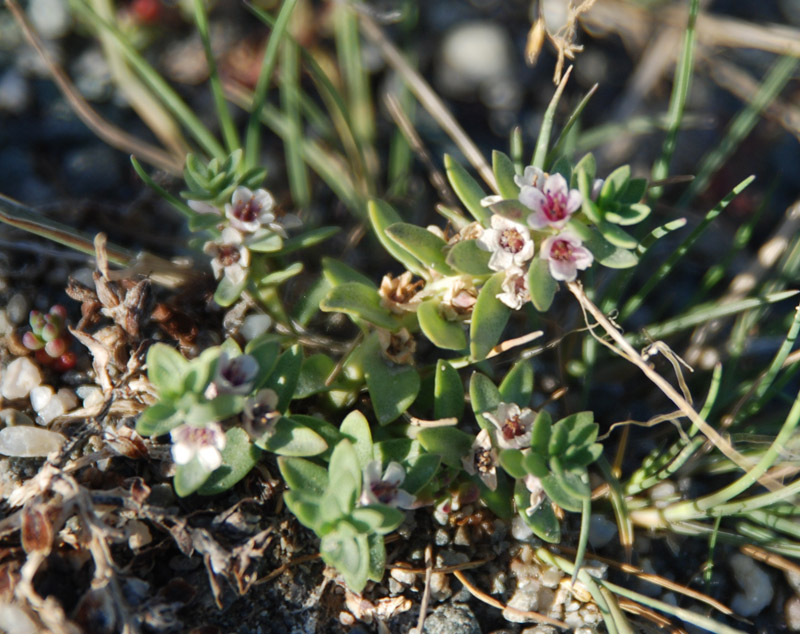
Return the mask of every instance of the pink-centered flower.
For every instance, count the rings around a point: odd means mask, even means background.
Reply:
[[[493,412],[486,412],[482,415],[495,426],[495,437],[497,446],[503,449],[524,449],[530,447],[531,441],[531,429],[536,416],[535,412],[528,408],[520,408],[516,403],[500,403]]]
[[[541,187],[523,187],[519,197],[519,201],[534,212],[528,216],[528,224],[535,229],[553,228],[560,229],[566,225],[571,215],[577,211],[582,205],[582,196],[578,190],[570,189],[565,178],[560,174],[556,173],[548,176]]]
[[[570,282],[576,279],[578,270],[585,270],[591,266],[594,258],[592,254],[586,247],[582,246],[582,242],[579,237],[569,232],[565,231],[544,240],[541,246],[540,258],[549,261],[549,269],[552,276],[555,280]]]
[[[522,190],[526,187],[531,187],[541,189],[546,179],[545,173],[537,167],[531,166],[526,166],[522,175],[514,175],[514,183]]]
[[[360,505],[381,504],[393,507],[407,509],[413,508],[416,500],[414,496],[406,491],[399,488],[406,476],[404,468],[398,463],[394,461],[390,462],[385,471],[381,475],[381,461],[373,460],[368,463],[363,472],[363,483]]]
[[[240,186],[234,192],[230,203],[225,205],[225,214],[233,227],[243,232],[251,233],[256,231],[263,226],[275,222],[275,216],[272,211],[275,204],[273,196],[266,189],[259,189],[254,192],[246,187]]]
[[[513,310],[518,310],[531,299],[528,288],[526,271],[516,267],[512,267],[506,271],[506,276],[502,284],[503,292],[497,295],[498,299]]]
[[[488,432],[484,429],[479,432],[474,441],[469,453],[461,459],[463,468],[468,474],[473,475],[477,474],[486,486],[493,491],[497,489],[497,475],[496,470],[498,462],[498,457],[497,450],[493,447],[491,438]]]
[[[514,266],[521,267],[534,256],[534,245],[530,237],[529,230],[524,226],[495,213],[491,218],[491,229],[485,229],[477,241],[478,246],[485,251],[490,251],[492,255],[489,262],[489,268],[496,271],[506,270]]]
[[[231,357],[227,350],[223,350],[217,362],[214,378],[204,392],[204,396],[210,400],[221,394],[236,394],[243,395],[250,392],[259,369],[258,363],[255,358],[247,354]]]
[[[276,422],[281,418],[281,413],[277,409],[279,398],[275,391],[267,387],[258,391],[255,396],[245,399],[243,415],[244,427],[253,440],[268,436],[274,434]]]
[[[170,433],[172,444],[171,452],[174,462],[179,465],[186,465],[196,457],[202,467],[209,471],[217,469],[222,463],[221,451],[226,447],[226,437],[219,423],[212,422],[202,426],[184,424],[174,429]]]
[[[244,239],[242,234],[232,227],[228,227],[223,230],[219,240],[206,242],[203,248],[204,253],[213,257],[211,264],[215,279],[220,279],[224,276],[229,279],[232,284],[240,284],[246,277],[250,262],[250,252],[244,245]]]

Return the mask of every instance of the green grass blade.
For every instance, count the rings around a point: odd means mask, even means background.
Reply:
[[[558,103],[570,76],[572,67],[570,67],[564,74],[544,114],[534,154],[532,160],[532,165],[541,169],[544,169],[555,113]]]
[[[260,119],[262,108],[266,103],[269,84],[276,63],[280,44],[286,33],[291,15],[297,3],[297,0],[284,0],[277,18],[274,23],[265,51],[256,85],[245,135],[245,167],[255,167],[259,164],[260,144]],[[254,6],[248,4],[248,8],[266,23],[270,23],[265,18],[266,14]]]
[[[707,214],[703,220],[681,244],[671,256],[661,265],[636,294],[629,299],[620,311],[620,319],[625,320],[640,306],[651,291],[655,289],[670,272],[678,261],[683,257],[716,217],[727,207],[730,202],[754,180],[755,176],[751,176],[740,183]]]
[[[187,130],[208,155],[222,159],[226,156],[225,150],[210,131],[192,111],[189,107],[153,67],[142,57],[122,31],[109,21],[103,19],[91,8],[80,1],[72,5],[97,28],[106,30],[114,37],[125,57],[140,77],[153,93],[158,96],[166,107],[173,115]]]
[[[667,134],[663,144],[660,157],[655,161],[652,171],[652,180],[656,181],[664,179],[668,176],[670,163],[676,147],[678,132],[680,128],[686,101],[689,91],[693,66],[695,37],[696,36],[695,25],[699,8],[699,0],[691,0],[687,27],[684,34],[684,41],[680,59],[676,67],[675,75],[668,113],[669,122]],[[663,187],[652,187],[649,193],[649,203],[651,207],[658,201],[663,191]]]
[[[782,301],[796,295],[799,291],[789,290],[776,293],[772,293],[757,297],[748,298],[720,305],[712,301],[695,307],[693,310],[673,319],[657,324],[646,326],[648,334],[652,339],[662,339],[676,333],[699,325],[708,321],[730,316],[751,309]],[[628,338],[634,346],[643,345],[646,341],[642,335],[629,335]]]
[[[287,125],[287,136],[284,140],[287,174],[293,199],[296,205],[303,207],[308,205],[311,199],[311,195],[308,177],[302,155],[301,148],[303,132],[299,103],[299,55],[297,45],[287,38],[283,45],[281,60],[281,77],[280,94],[282,106]]]
[[[194,18],[204,48],[209,74],[209,82],[223,137],[229,154],[240,148],[241,143],[224,95],[211,45],[208,16],[204,0],[194,0]]]
[[[561,131],[553,147],[547,154],[545,161],[545,165],[550,166],[558,159],[562,152],[569,133],[578,121],[583,111],[591,98],[598,89],[599,84],[594,84],[574,110],[567,122]]]
[[[583,564],[589,538],[591,518],[591,499],[590,497],[582,501],[580,532],[577,546],[571,582],[574,584],[577,578]],[[588,483],[588,474],[586,479]]]
[[[721,143],[703,158],[695,178],[678,201],[678,206],[686,206],[701,192],[705,189],[712,175],[725,163],[742,141],[750,132],[757,122],[761,111],[773,101],[793,75],[799,60],[795,58],[786,56],[776,62],[750,103],[729,123]]]

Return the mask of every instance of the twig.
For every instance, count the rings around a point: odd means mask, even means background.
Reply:
[[[428,605],[430,597],[430,585],[433,572],[433,561],[432,546],[428,544],[425,551],[425,561],[426,565],[425,574],[425,585],[420,604],[420,612],[416,630],[418,634],[422,634],[427,613]]]
[[[520,610],[506,605],[483,592],[472,584],[461,571],[453,571],[454,575],[474,597],[487,604],[521,618],[527,619],[536,622],[552,625],[564,629],[569,629],[569,626],[565,623],[556,619],[551,618],[536,612]]]
[[[722,436],[702,418],[686,400],[674,389],[670,383],[648,365],[641,356],[625,339],[619,331],[590,299],[586,296],[580,283],[576,282],[569,282],[567,286],[579,302],[583,309],[589,312],[597,322],[620,348],[610,347],[638,367],[721,452],[744,471],[748,472],[751,467],[748,460],[733,448],[730,442]],[[765,474],[758,478],[759,482],[771,491],[779,490],[783,486],[772,477]],[[602,343],[608,343],[598,338]]]
[[[5,0],[6,5],[19,25],[28,42],[33,46],[48,69],[54,81],[78,117],[99,137],[111,146],[123,152],[135,155],[151,165],[174,175],[180,175],[182,171],[182,158],[174,156],[128,133],[107,121],[96,112],[75,88],[68,76],[46,51],[42,41],[15,0]]]
[[[384,34],[378,25],[366,15],[362,13],[359,15],[362,31],[379,49],[390,66],[401,75],[411,90],[423,106],[454,142],[494,193],[499,193],[493,171],[479,150],[446,107],[442,101],[420,74],[411,67],[400,52]]]

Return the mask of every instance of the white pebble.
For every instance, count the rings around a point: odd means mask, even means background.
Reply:
[[[436,73],[443,89],[454,94],[461,94],[478,88],[485,84],[490,84],[507,75],[512,65],[511,49],[511,39],[509,33],[499,25],[488,21],[476,21],[462,24],[450,30],[445,37],[442,47],[439,67]]]
[[[49,385],[38,385],[30,391],[30,398],[33,409],[38,413],[42,411],[49,403],[53,398],[55,394],[55,390]]]
[[[90,408],[98,405],[104,403],[104,398],[102,390],[100,387],[93,385],[83,385],[78,387],[75,391],[78,397],[82,400],[82,404],[84,408]]]
[[[39,630],[37,626],[23,609],[17,606],[10,604],[0,604],[0,630],[9,634],[36,634]]]
[[[27,357],[19,357],[10,363],[4,370],[2,380],[2,396],[6,399],[15,399],[26,398],[36,386],[40,385],[42,381],[42,375],[40,369],[32,360]]]
[[[520,515],[516,515],[512,520],[511,533],[514,538],[519,541],[526,541],[533,535],[533,531]]]
[[[12,426],[0,430],[0,453],[13,457],[44,457],[61,448],[66,439],[62,434],[48,430],[30,426]]]
[[[750,617],[759,614],[772,600],[774,593],[772,583],[768,575],[749,557],[743,554],[737,553],[731,557],[729,564],[734,573],[738,585],[742,588],[743,592],[735,595],[732,600],[731,607],[739,616]]]
[[[67,33],[70,27],[71,19],[67,5],[66,0],[30,0],[28,7],[28,13],[30,18],[42,36],[47,39],[53,39],[61,37]]]
[[[6,308],[8,319],[13,324],[18,325],[25,321],[28,315],[28,302],[24,295],[20,293],[15,293],[8,301]]]
[[[549,588],[556,588],[564,575],[562,571],[554,567],[550,567],[543,571],[541,575],[541,581],[543,585]]]
[[[784,606],[784,613],[787,627],[790,632],[796,632],[800,631],[800,596],[794,595],[787,600]]]
[[[31,402],[34,409],[38,414],[37,422],[43,425],[47,425],[59,416],[64,414],[77,406],[78,401],[73,391],[67,388],[61,388],[56,394],[51,386],[43,385],[32,390],[31,395]]]
[[[391,577],[406,586],[412,586],[417,578],[415,573],[397,568],[393,568],[390,573]]]

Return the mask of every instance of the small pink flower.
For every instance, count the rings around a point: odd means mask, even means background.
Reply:
[[[368,463],[363,472],[363,485],[360,505],[381,504],[397,508],[409,509],[414,507],[416,500],[414,496],[399,487],[405,479],[406,473],[402,466],[395,461],[391,461],[381,476],[381,461],[373,460]]]
[[[486,412],[482,415],[493,424],[496,429],[496,445],[503,449],[524,449],[530,447],[531,441],[531,429],[536,416],[535,412],[528,408],[520,408],[516,403],[500,403],[493,412]]]
[[[259,189],[254,192],[246,187],[240,186],[235,190],[230,203],[225,205],[225,214],[234,228],[247,233],[253,233],[263,226],[275,222],[275,216],[272,212],[275,202],[271,194],[266,189]]]
[[[540,479],[532,474],[529,474],[524,477],[523,481],[530,494],[530,502],[528,508],[526,509],[526,513],[529,517],[533,514],[545,499],[545,493]]]
[[[593,264],[593,255],[587,248],[582,246],[582,241],[575,235],[566,231],[554,236],[549,237],[542,242],[540,257],[544,260],[548,260],[550,273],[555,280],[571,282],[576,279],[578,270],[585,270]]]
[[[241,233],[231,227],[227,227],[222,232],[221,236],[218,240],[206,242],[203,248],[204,253],[213,257],[211,264],[215,279],[228,278],[232,284],[238,284],[245,280],[250,262],[250,251],[243,245],[244,240]]]
[[[275,391],[267,387],[258,391],[255,396],[245,399],[243,415],[244,427],[253,440],[273,435],[277,421],[281,418],[281,414],[277,409],[279,397]]]
[[[258,363],[255,358],[250,355],[244,354],[231,358],[227,350],[223,350],[217,362],[214,378],[204,392],[204,396],[210,400],[221,394],[236,394],[243,395],[249,393],[253,386],[253,382],[259,369]]]
[[[566,225],[571,215],[581,207],[582,197],[579,191],[574,189],[570,190],[565,178],[559,173],[549,175],[541,187],[524,187],[520,193],[519,200],[534,212],[528,216],[528,224],[535,229],[542,229],[548,227],[560,229]]]
[[[492,491],[496,490],[497,486],[497,476],[496,469],[498,462],[497,450],[493,447],[491,438],[488,432],[484,429],[478,433],[469,453],[461,459],[463,468],[468,474],[473,475],[478,474],[483,483]]]
[[[515,175],[514,178],[514,182],[521,190],[527,187],[531,187],[541,189],[546,178],[545,173],[539,168],[532,166],[525,167],[523,176]]]
[[[518,310],[526,303],[530,300],[530,296],[527,283],[527,272],[517,267],[512,267],[506,271],[506,276],[502,285],[503,292],[496,296],[503,303],[514,310]]]
[[[201,427],[185,424],[174,429],[170,432],[172,443],[171,451],[174,462],[179,465],[186,465],[196,457],[202,466],[209,471],[217,469],[222,463],[221,451],[226,447],[226,437],[220,425],[214,422]]]
[[[527,228],[500,215],[494,214],[491,218],[491,229],[485,229],[476,242],[481,249],[492,252],[488,267],[496,271],[506,270],[514,266],[520,267],[534,256],[534,246]]]

